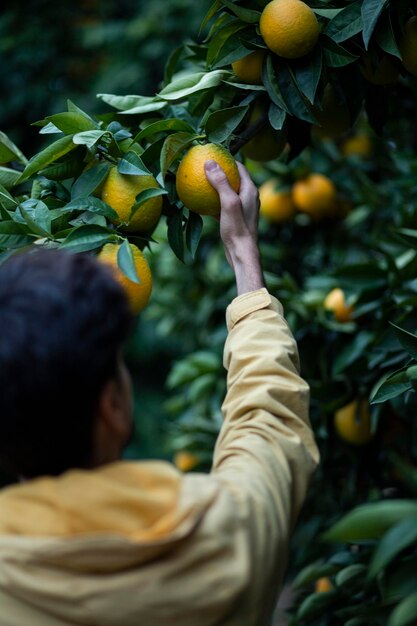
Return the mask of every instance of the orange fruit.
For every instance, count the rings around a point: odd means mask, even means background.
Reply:
[[[285,129],[278,131],[274,129],[268,121],[261,128],[255,136],[246,143],[241,149],[242,155],[255,161],[263,162],[270,161],[280,156],[286,145],[287,137],[287,133]],[[265,112],[260,105],[255,105],[250,115],[248,123],[249,127],[258,121]]]
[[[334,424],[336,432],[340,438],[349,443],[356,445],[363,445],[369,442],[372,437],[370,411],[368,402],[364,399],[356,399],[343,407],[337,411],[334,416]]]
[[[372,143],[368,135],[362,134],[358,134],[347,139],[344,142],[341,149],[342,153],[346,156],[354,155],[364,157],[369,157],[372,153]]]
[[[145,308],[148,303],[152,289],[152,275],[148,264],[145,257],[142,252],[137,246],[130,244],[129,245],[133,255],[134,263],[138,277],[141,282],[139,284],[129,279],[121,270],[118,265],[118,251],[121,245],[109,243],[105,244],[98,256],[98,260],[111,268],[115,278],[122,286],[125,290],[130,303],[131,309],[135,315]]]
[[[401,54],[404,67],[414,76],[417,76],[417,16],[414,16],[409,19],[405,25],[403,37],[400,42],[399,47]]]
[[[257,50],[242,58],[232,63],[232,68],[236,76],[244,82],[249,84],[260,85],[262,84],[262,72],[263,62],[267,52],[263,50]]]
[[[323,305],[325,310],[333,312],[335,318],[338,322],[343,323],[349,322],[352,319],[353,307],[346,304],[344,291],[340,288],[336,288],[329,292],[324,301]]]
[[[379,61],[375,66],[369,54],[362,55],[360,66],[359,67],[366,80],[372,84],[382,86],[396,83],[398,81],[399,73],[397,68],[388,54],[383,54]]]
[[[277,179],[270,179],[262,184],[259,189],[260,203],[260,212],[262,216],[271,221],[279,223],[290,219],[294,216],[296,209],[292,199],[291,191],[284,191],[279,189],[279,185]]]
[[[317,579],[315,583],[315,592],[318,593],[323,593],[331,591],[333,589],[333,585],[328,577],[322,577],[318,579]]]
[[[311,8],[300,0],[273,0],[265,6],[260,19],[260,31],[267,47],[279,56],[289,59],[295,59],[303,56],[312,51],[319,37],[320,27],[317,19]]]
[[[193,146],[186,154],[178,167],[176,179],[176,189],[179,198],[188,209],[201,215],[217,216],[220,212],[220,201],[218,193],[210,184],[205,175],[204,165],[207,160],[213,160],[217,162],[226,174],[230,185],[235,192],[239,192],[240,178],[238,169],[234,158],[223,146],[211,143],[209,144]]]
[[[131,211],[137,195],[142,191],[149,188],[159,189],[159,185],[152,175],[128,175],[120,174],[115,166],[110,169],[102,189],[102,200],[104,201],[116,211],[122,224],[121,229],[130,232],[147,232],[153,230],[157,223],[161,214],[163,202],[161,196],[150,199],[143,203],[130,220]]]
[[[174,455],[174,464],[180,471],[185,472],[189,472],[197,466],[199,462],[199,458],[195,454],[185,451],[180,451]]]
[[[308,214],[317,219],[327,215],[331,215],[334,211],[337,195],[335,186],[329,178],[319,173],[312,173],[304,179],[298,181],[293,185],[292,192],[292,197],[296,206],[300,211]]]
[[[317,120],[318,125],[313,126],[314,134],[319,137],[333,139],[347,132],[351,126],[350,114],[346,103],[342,103],[338,100],[334,89],[331,84],[327,84],[324,91],[321,110],[315,107],[314,111],[314,115]]]

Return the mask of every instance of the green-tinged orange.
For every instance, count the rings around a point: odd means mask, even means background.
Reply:
[[[121,270],[118,265],[118,256],[119,244],[108,243],[103,248],[98,256],[99,261],[111,267],[115,277],[125,290],[129,300],[132,312],[136,315],[147,306],[152,290],[152,275],[146,259],[142,251],[135,245],[129,243],[131,249],[137,274],[140,284],[129,279]]]
[[[398,70],[391,57],[387,54],[383,54],[381,58],[375,63],[374,60],[369,54],[364,54],[361,59],[361,62],[359,66],[362,73],[366,80],[372,84],[382,86],[393,84],[398,82],[399,74]]]
[[[359,445],[366,445],[372,438],[370,409],[368,401],[362,398],[354,400],[337,411],[334,416],[334,427],[339,437],[350,444]]]
[[[202,215],[218,216],[220,212],[220,199],[218,193],[211,185],[206,177],[204,165],[207,160],[215,160],[224,171],[232,188],[235,192],[239,192],[240,182],[239,171],[235,159],[224,147],[218,144],[210,143],[209,144],[193,146],[186,154],[179,165],[176,177],[176,189],[179,198],[189,210]]]
[[[116,167],[112,167],[109,172],[102,189],[102,199],[116,211],[122,224],[120,227],[123,231],[144,233],[152,231],[158,222],[161,214],[163,201],[161,196],[154,197],[143,203],[136,211],[130,220],[131,212],[138,194],[146,189],[151,188],[159,189],[159,185],[152,175],[130,175],[120,174]]]
[[[257,50],[232,63],[232,68],[236,76],[242,81],[249,84],[260,85],[262,84],[262,71],[263,63],[266,53],[264,50]]]

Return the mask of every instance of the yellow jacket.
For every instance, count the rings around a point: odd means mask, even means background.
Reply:
[[[282,316],[282,306],[264,289],[237,297],[227,309],[228,336],[223,360],[228,371],[228,391],[223,405],[224,423],[216,446],[211,474],[182,474],[166,462],[118,462],[92,471],[72,470],[56,478],[44,477],[0,490],[0,626],[265,626],[270,623],[286,564],[289,538],[319,457],[308,420],[308,387],[299,376],[297,346]]]

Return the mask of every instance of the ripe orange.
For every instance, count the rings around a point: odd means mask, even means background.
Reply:
[[[331,591],[333,589],[333,585],[328,577],[322,577],[318,579],[317,579],[315,583],[315,592],[318,593],[323,593]]]
[[[174,455],[174,464],[180,471],[185,472],[191,471],[195,467],[199,464],[199,458],[195,454],[185,451],[180,451]]]
[[[106,243],[98,256],[99,261],[111,267],[115,277],[125,290],[131,306],[132,311],[135,315],[147,306],[152,290],[152,275],[148,264],[141,250],[132,244],[129,244],[133,255],[136,271],[141,283],[139,284],[129,279],[119,268],[117,258],[118,256],[119,244]]]
[[[116,167],[112,167],[109,172],[102,189],[102,200],[108,204],[115,210],[123,224],[120,229],[130,232],[147,232],[153,230],[157,223],[160,217],[162,208],[162,200],[161,196],[147,200],[136,212],[130,221],[129,220],[131,211],[134,204],[136,196],[142,191],[148,188],[159,188],[158,183],[152,175],[128,175],[120,174]]]
[[[346,156],[357,155],[365,158],[370,156],[372,153],[372,143],[368,135],[364,134],[358,134],[346,139],[341,148],[342,153]]]
[[[369,405],[367,400],[363,399],[356,399],[351,402],[337,411],[334,416],[334,423],[335,429],[340,438],[349,443],[356,445],[363,445],[369,442],[373,435],[371,431],[371,422]]]
[[[339,288],[336,288],[329,292],[324,301],[323,305],[325,310],[333,312],[335,318],[338,322],[343,323],[349,322],[352,319],[353,307],[346,304],[345,297],[343,290]]]
[[[291,192],[280,190],[277,179],[270,179],[262,184],[259,189],[260,201],[260,212],[262,216],[271,221],[279,223],[290,219],[294,216],[296,209],[292,199]]]
[[[232,63],[232,68],[237,77],[247,84],[262,85],[262,69],[263,63],[266,53],[264,50],[257,50],[242,58]]]
[[[388,54],[384,54],[376,66],[368,53],[362,56],[359,67],[366,80],[372,84],[382,86],[392,84],[398,82],[399,73],[397,68]]]
[[[260,22],[260,32],[268,48],[279,56],[290,59],[302,57],[312,51],[319,37],[320,27],[315,14],[309,6],[300,0],[273,0],[266,5],[261,15]]]
[[[221,145],[210,143],[209,144],[193,146],[186,154],[179,165],[176,178],[176,189],[179,198],[188,209],[201,215],[208,215],[217,216],[220,211],[220,200],[217,192],[210,184],[205,175],[204,164],[207,160],[215,160],[225,172],[229,182],[234,191],[239,192],[240,180],[238,168],[232,155]]]
[[[324,91],[322,102],[322,109],[320,110],[316,107],[314,110],[314,115],[319,123],[313,127],[315,135],[321,138],[325,138],[334,139],[347,132],[351,126],[350,114],[346,103],[340,103],[331,84],[327,84]]]
[[[413,16],[406,22],[404,30],[404,34],[400,42],[399,47],[401,54],[404,67],[414,76],[417,76],[417,16]]]
[[[317,219],[327,215],[331,215],[334,211],[337,195],[335,186],[331,180],[322,174],[312,173],[304,179],[294,183],[292,190],[292,197],[296,206],[300,211],[308,214]]]

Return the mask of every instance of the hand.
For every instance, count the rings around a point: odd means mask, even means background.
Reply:
[[[205,165],[205,172],[208,180],[219,194],[221,204],[220,223],[220,232],[227,258],[235,273],[238,295],[264,287],[264,282],[257,243],[258,237],[259,197],[258,191],[245,167],[237,162],[241,181],[239,193],[235,192],[230,186],[226,175],[219,165],[214,161],[207,161]]]

